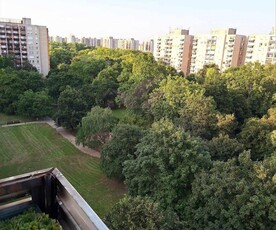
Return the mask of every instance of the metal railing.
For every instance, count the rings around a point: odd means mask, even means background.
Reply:
[[[107,230],[108,228],[93,210],[80,195],[58,169],[54,168],[50,168],[16,176],[0,180],[0,220],[12,217],[21,213],[29,207],[36,206],[43,212],[49,215],[50,218],[57,219],[61,225],[62,229],[95,230],[93,229]]]

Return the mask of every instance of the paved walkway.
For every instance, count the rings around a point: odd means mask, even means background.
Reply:
[[[61,135],[65,138],[77,148],[84,153],[97,158],[100,158],[100,153],[97,151],[93,149],[86,147],[85,148],[82,144],[78,145],[76,143],[76,137],[69,132],[69,131],[62,127],[58,127],[52,119],[48,118],[46,119],[41,121],[25,122],[15,124],[3,125],[1,126],[4,127],[18,126],[22,125],[33,124],[45,123],[47,124],[54,129]]]

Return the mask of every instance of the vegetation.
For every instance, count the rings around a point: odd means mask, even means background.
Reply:
[[[22,214],[12,218],[5,221],[0,221],[0,229],[5,230],[12,230],[10,229],[16,230],[39,229],[56,230],[60,230],[60,226],[55,220],[51,219],[47,215],[43,213],[39,213],[32,209],[29,209]]]
[[[46,79],[42,80],[37,72],[26,67],[18,70],[6,59],[0,59],[0,112],[16,114],[27,114],[24,105],[30,105],[35,115],[35,101],[29,100],[28,95],[42,95],[51,99],[54,117],[59,118],[62,125],[68,128],[76,129],[79,143],[92,146],[97,142],[102,144],[102,153],[100,166],[107,176],[118,178],[125,183],[131,198],[148,199],[165,212],[174,213],[170,217],[187,229],[199,229],[205,227],[211,229],[257,229],[272,228],[276,221],[276,217],[272,214],[275,209],[275,181],[276,123],[276,64],[251,63],[238,67],[232,67],[223,72],[214,64],[206,65],[196,74],[185,77],[174,69],[161,62],[156,62],[151,54],[127,50],[100,48],[90,48],[80,45],[52,43],[51,48],[51,70]],[[130,222],[125,224],[139,229],[139,224],[130,218]],[[108,219],[116,218],[116,211],[111,212]]]
[[[127,230],[136,230],[150,229],[155,230],[164,229],[180,229],[181,225],[179,221],[175,220],[174,214],[170,212],[162,210],[158,204],[153,202],[147,197],[144,198],[139,196],[133,197],[126,196],[107,214],[104,220],[110,229],[118,230],[116,229]]]

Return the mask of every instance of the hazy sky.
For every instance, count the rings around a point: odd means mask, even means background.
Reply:
[[[32,18],[32,24],[45,25],[49,28],[49,35],[57,35],[66,36],[73,33],[79,37],[84,36],[100,37],[111,36],[118,38],[128,38],[132,37],[143,40],[148,39],[160,34],[167,33],[170,28],[180,27],[186,29],[190,28],[190,34],[207,33],[213,28],[223,28],[228,27],[237,28],[239,34],[264,33],[269,33],[272,26],[275,26],[275,0],[0,0],[0,18],[17,18],[28,17]]]

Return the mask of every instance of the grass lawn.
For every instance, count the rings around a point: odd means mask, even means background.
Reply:
[[[0,178],[2,178],[51,167],[57,167],[96,212],[102,218],[110,209],[123,195],[126,191],[124,185],[105,177],[99,166],[99,159],[94,158],[81,152],[73,146],[70,142],[65,139],[46,124],[31,124],[21,126],[0,128]]]
[[[8,115],[1,113],[0,114],[0,125],[3,125],[7,123],[7,121],[20,120],[22,122],[30,121],[32,120],[31,118],[27,118],[15,115]]]

